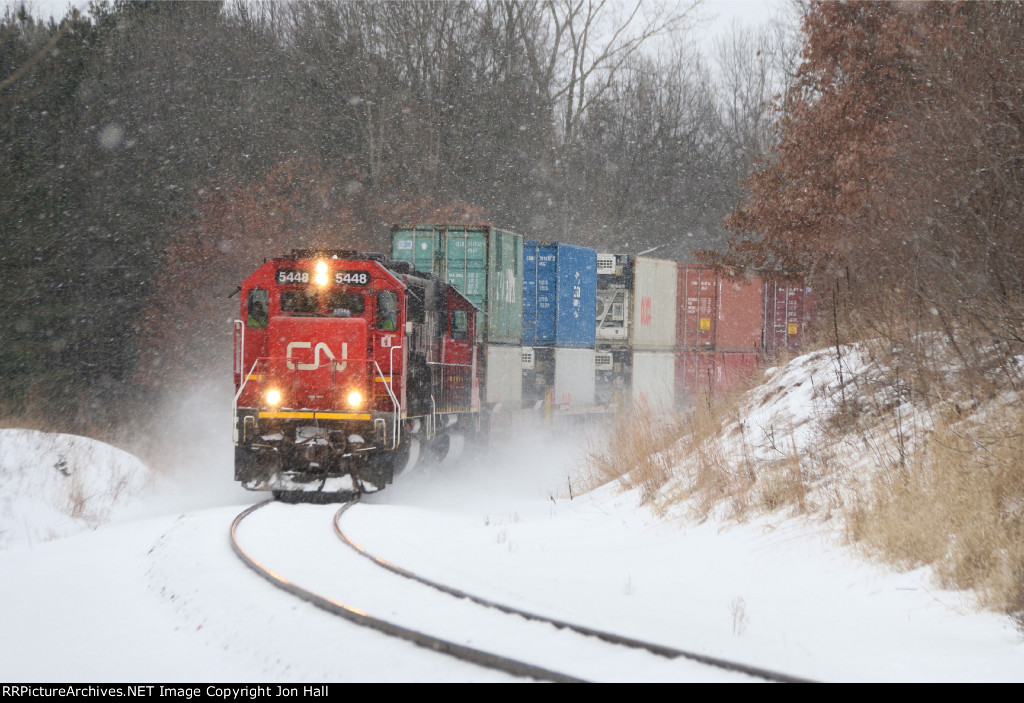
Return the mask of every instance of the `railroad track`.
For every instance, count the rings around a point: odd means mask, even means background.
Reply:
[[[284,506],[270,501],[252,506],[236,517],[231,528],[232,547],[245,563],[277,587],[349,621],[480,666],[531,679],[556,682],[613,681],[738,681],[805,682],[802,678],[604,632],[531,613],[490,601],[420,576],[371,554],[343,533],[342,515],[356,503],[344,504],[333,516],[334,535],[326,527],[323,506]],[[252,527],[252,536],[243,539],[239,535],[262,517],[279,526],[286,510],[290,534],[302,535],[303,552],[318,554],[316,559],[302,558],[288,539],[265,539],[266,535],[280,534],[280,529]],[[338,537],[352,550],[336,550]]]

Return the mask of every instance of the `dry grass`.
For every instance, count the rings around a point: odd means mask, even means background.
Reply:
[[[1024,420],[1020,406],[1012,403],[989,411],[984,418],[949,416],[917,444],[906,465],[876,474],[866,493],[848,510],[847,521],[851,538],[885,560],[904,567],[932,565],[942,585],[977,591],[985,605],[1002,612],[1024,615],[1024,470],[1024,435],[1020,434]]]
[[[1024,621],[1024,460],[1024,410],[1018,393],[1022,386],[1016,361],[1010,355],[975,348],[968,359],[962,350],[940,338],[922,336],[905,344],[887,344],[879,354],[884,372],[862,380],[857,421],[845,434],[865,450],[861,460],[866,480],[848,483],[843,516],[849,539],[870,554],[898,568],[931,567],[941,585],[974,591],[983,605]],[[850,408],[839,407],[839,411],[850,415]]]
[[[705,399],[687,412],[663,421],[638,411],[621,417],[607,446],[592,451],[589,458],[594,484],[616,481],[625,489],[640,488],[645,501],[661,512],[683,505],[692,519],[746,520],[762,514],[802,515],[839,522],[853,546],[896,568],[932,567],[941,586],[974,590],[983,606],[1012,615],[1024,630],[1024,403],[1014,389],[1018,372],[1003,360],[958,372],[957,361],[940,343],[911,349],[888,344],[868,352],[868,371],[851,362],[841,379],[819,379],[814,390],[814,441],[798,441],[792,424],[756,424],[749,419],[751,395],[743,402],[738,394],[712,401]],[[758,391],[762,407],[782,391],[781,386]],[[854,361],[836,358],[835,367]]]
[[[686,431],[682,416],[675,415],[661,417],[638,408],[627,412],[617,417],[612,427],[607,444],[602,447],[593,447],[588,454],[587,463],[590,470],[588,490],[613,481],[619,482],[626,489],[640,488],[645,500],[651,500],[670,478],[674,467],[681,456],[677,440]]]
[[[1004,344],[982,344],[976,330],[961,328],[899,340],[889,337],[877,352],[884,372],[873,376],[862,398],[884,400],[867,409],[872,422],[859,424],[857,435],[874,460],[870,478],[853,491],[843,516],[850,539],[870,553],[900,568],[931,566],[942,586],[973,590],[987,607],[1014,615],[1018,622],[1024,621],[1024,409],[1020,394],[1024,386],[1018,361]],[[904,412],[906,408],[917,409],[916,416]]]
[[[685,501],[693,518],[704,521],[716,513],[730,520],[745,521],[754,515],[782,511],[801,513],[807,511],[807,459],[798,451],[792,427],[766,428],[752,425],[744,414],[741,400],[749,387],[736,389],[728,395],[698,404],[687,417],[687,434],[679,440],[685,459],[680,465],[683,470],[681,480],[674,482],[672,491],[665,496],[663,508]],[[771,458],[767,459],[754,449],[759,446],[771,446]]]
[[[735,415],[743,389],[739,388],[722,398],[699,398],[694,407],[672,415],[656,415],[638,407],[619,416],[613,425],[607,444],[590,450],[586,463],[590,470],[590,488],[615,481],[624,489],[640,488],[644,501],[660,509],[686,498],[692,498],[696,517],[703,518],[721,501],[732,498],[739,503],[744,502],[755,476],[753,465],[748,461],[735,462],[735,458],[728,455],[720,438],[724,423]],[[689,480],[682,482],[675,480],[668,486],[670,479],[679,479],[678,466],[687,464]],[[732,431],[743,432],[741,426]]]
[[[731,505],[731,516],[738,517],[749,509],[750,489],[756,478],[753,464],[748,454],[732,455],[720,439],[724,435],[742,434],[745,430],[742,422],[736,422],[740,393],[712,400],[706,399],[693,408],[687,417],[687,433],[680,441],[689,466],[689,480],[677,482],[663,507],[689,499],[693,518],[700,520],[706,519],[719,504],[726,502]],[[732,429],[725,429],[732,422]]]

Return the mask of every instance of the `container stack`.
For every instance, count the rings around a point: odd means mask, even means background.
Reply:
[[[536,408],[543,402],[553,409],[577,411],[635,404],[656,411],[693,403],[696,398],[721,395],[755,374],[762,360],[802,350],[814,308],[812,292],[802,284],[759,277],[725,269],[629,255],[604,254],[585,247],[551,242],[524,242],[522,236],[490,226],[427,224],[392,228],[392,257],[452,284],[477,307],[479,340],[482,346],[482,398],[493,408]]]
[[[676,392],[678,401],[686,405],[696,397],[715,396],[728,391],[739,381],[755,373],[762,344],[763,310],[763,283],[758,279],[747,279],[707,266],[680,264],[678,268],[678,292],[681,302],[678,312],[676,363]]]
[[[775,281],[766,282],[760,278],[745,276],[733,271],[706,266],[679,264],[678,269],[678,293],[680,300],[677,327],[676,373],[676,392],[679,403],[688,404],[696,397],[716,396],[729,391],[740,382],[756,374],[759,362],[764,358],[776,356],[783,352],[797,352],[803,345],[811,307],[810,290],[801,284]]]
[[[597,255],[595,250],[578,246],[546,242],[528,242],[524,244],[522,377],[524,406],[537,407],[546,402],[562,410],[593,407],[595,400],[595,324]]]
[[[630,402],[654,410],[671,408],[674,404],[675,370],[677,271],[675,262],[627,255],[598,254],[596,328],[597,397],[601,404]]]
[[[521,281],[523,276],[523,240],[520,235],[493,227],[446,224],[427,224],[411,226],[395,226],[392,230],[392,260],[411,262],[418,271],[432,274],[453,285],[478,308],[478,333],[484,346],[484,360],[482,377],[487,379],[484,400],[493,406],[519,407],[522,403],[521,360],[523,308]]]

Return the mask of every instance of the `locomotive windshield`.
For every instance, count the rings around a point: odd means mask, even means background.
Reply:
[[[309,292],[301,290],[282,291],[280,299],[282,313],[298,313],[303,314],[316,313],[318,310],[318,295],[314,292]]]
[[[363,294],[345,291],[334,291],[329,294],[327,300],[327,314],[339,317],[347,317],[361,315],[365,309],[365,302]]]
[[[283,291],[280,295],[280,309],[283,314],[324,314],[336,317],[345,317],[360,316],[365,312],[366,306],[365,294],[358,292],[354,292],[342,289],[328,292],[325,296],[314,290],[295,290]]]

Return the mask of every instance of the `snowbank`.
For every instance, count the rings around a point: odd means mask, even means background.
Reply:
[[[150,471],[142,462],[130,454],[107,444],[80,436],[16,429],[0,429],[0,548],[28,545],[63,537],[104,524],[116,508],[125,505],[137,496],[149,481]]]

